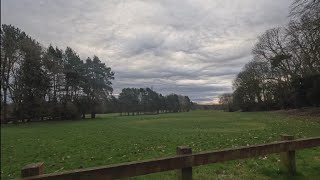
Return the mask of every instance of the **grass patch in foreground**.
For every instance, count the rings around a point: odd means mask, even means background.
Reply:
[[[194,111],[186,113],[178,113],[142,116],[118,116],[117,114],[99,115],[97,119],[91,119],[75,121],[55,122],[47,122],[1,126],[1,179],[7,179],[19,177],[21,168],[27,164],[41,161],[45,162],[45,172],[49,173],[75,169],[81,167],[89,167],[169,156],[174,155],[176,146],[188,144],[195,152],[265,143],[279,140],[280,134],[291,134],[298,138],[320,136],[320,117],[297,117],[271,112],[236,112],[232,113],[217,111]],[[207,165],[194,168],[194,179],[270,179],[289,178],[278,169],[279,158],[278,154],[269,156]],[[297,167],[299,178],[320,177],[320,148],[305,149],[297,152]],[[159,173],[133,178],[134,179],[175,179],[175,171],[169,172]]]

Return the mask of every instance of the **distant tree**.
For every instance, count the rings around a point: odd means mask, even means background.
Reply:
[[[191,108],[191,102],[188,96],[186,96],[178,95],[179,103],[179,111],[184,112],[182,111],[186,111],[188,112]]]
[[[81,85],[83,89],[83,91],[86,95],[88,97],[91,111],[91,118],[95,118],[96,113],[96,109],[98,105],[99,101],[100,101],[108,97],[113,90],[111,84],[112,86],[111,80],[114,79],[114,72],[112,72],[110,67],[108,67],[103,63],[100,60],[97,56],[94,56],[92,60],[88,57],[84,66],[85,70],[84,71],[85,75],[84,76],[84,83]]]
[[[64,82],[65,78],[63,73],[64,65],[63,58],[63,51],[58,48],[59,47],[54,48],[54,47],[50,45],[46,51],[44,55],[44,64],[46,68],[48,76],[49,76],[50,80],[51,87],[50,88],[49,101],[54,103],[55,107],[59,101],[60,102],[61,101],[64,87]],[[58,114],[60,113],[58,112],[54,112]]]
[[[20,43],[23,38],[25,38],[25,36],[21,31],[19,28],[15,28],[14,26],[10,25],[3,24],[1,28],[1,92],[1,122],[3,123],[7,123],[8,109],[7,111],[8,103],[8,98],[9,96],[8,91],[10,91],[10,82],[14,81],[13,76],[11,76],[14,66],[16,65],[21,53],[20,52]]]
[[[174,94],[169,94],[171,95],[166,96],[167,107],[169,112],[178,112],[180,108],[179,99],[178,95]]]
[[[224,111],[233,112],[234,110],[233,95],[230,93],[226,93],[221,95],[220,94],[219,101],[219,105],[220,103],[223,107]]]
[[[126,112],[128,116],[131,112],[133,116],[135,113],[140,114],[140,112],[147,114],[151,113],[155,113],[159,114],[161,112],[171,112],[188,111],[191,109],[192,103],[188,96],[184,96],[180,95],[172,94],[165,96],[156,92],[150,88],[124,88],[119,95],[118,100],[118,105],[121,107],[117,110],[121,113]]]
[[[115,96],[112,95],[106,99],[105,107],[105,111],[103,112],[109,113],[120,112],[121,109],[119,101]]]
[[[45,111],[41,108],[45,105],[45,98],[50,86],[49,82],[49,78],[44,70],[43,66],[44,67],[42,59],[42,49],[39,43],[27,36],[22,42],[21,50],[24,60],[21,66],[21,71],[19,79],[22,86],[23,87],[20,93],[21,93],[22,99],[19,111],[22,111],[24,115],[26,115],[28,119],[35,118],[40,118],[41,114],[39,113]],[[19,117],[23,120],[25,117]]]
[[[146,89],[146,98],[147,98],[146,102],[147,102],[146,104],[148,108],[147,109],[148,112],[155,112],[159,113],[160,106],[159,103],[160,97],[159,99],[159,94],[152,90],[153,89],[147,88]]]
[[[237,76],[234,82],[233,87],[234,91],[233,96],[233,103],[243,110],[258,110],[263,109],[265,110],[283,108],[298,108],[306,106],[318,106],[317,99],[319,95],[319,90],[320,58],[320,1],[308,0],[297,0],[293,3],[290,15],[290,22],[285,28],[273,28],[268,30],[260,36],[252,51],[254,59],[245,65],[243,69]]]
[[[85,95],[79,95],[75,101],[75,103],[78,109],[78,112],[80,112],[82,119],[85,119],[85,116],[86,114],[91,112],[90,103],[90,98]]]
[[[159,94],[159,102],[158,102],[160,109],[162,112],[166,112],[167,110],[166,97],[161,94]]]
[[[78,54],[69,47],[67,47],[64,54],[64,70],[63,70],[65,78],[66,101],[74,101],[78,96],[80,92],[79,93],[81,84],[82,86],[83,81],[84,71],[85,71],[83,62],[80,58]]]
[[[134,114],[134,112],[137,111],[137,108],[139,104],[138,91],[139,93],[138,89],[132,88],[124,88],[120,94],[119,95],[119,101],[121,105],[121,112],[127,112],[127,116],[131,112],[133,116]]]

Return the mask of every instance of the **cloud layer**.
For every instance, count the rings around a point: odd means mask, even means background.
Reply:
[[[62,48],[69,46],[78,52],[83,59],[89,56],[96,55],[115,71],[114,90],[115,94],[119,93],[123,87],[151,87],[155,90],[164,94],[175,92],[190,96],[191,100],[202,103],[211,103],[222,93],[232,91],[232,81],[243,65],[251,59],[250,53],[258,35],[270,28],[283,25],[287,22],[290,0],[280,0],[276,1],[264,0],[218,0],[214,1],[206,0],[164,0],[160,1],[134,0],[110,0],[106,1],[92,0],[3,0],[1,8],[1,22],[17,26],[46,46],[52,44]]]

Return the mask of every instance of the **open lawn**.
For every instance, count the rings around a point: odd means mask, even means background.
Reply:
[[[248,113],[238,112],[230,113],[218,111],[191,111],[193,112],[138,116],[119,116],[118,114],[98,115],[97,119],[89,119],[76,121],[46,122],[1,126],[1,179],[7,179],[19,177],[21,168],[27,164],[41,161],[45,162],[45,173],[57,172],[79,168],[97,166],[174,155],[176,146],[185,145],[191,146],[194,152],[272,142],[278,140],[280,134],[288,134],[293,135],[297,138],[320,136],[320,117],[294,116],[271,112],[252,112]],[[194,179],[272,179],[287,178],[284,174],[279,171],[279,155],[271,155],[266,157],[247,159],[202,166],[194,168]],[[305,149],[297,152],[297,168],[300,178],[313,178],[320,177],[320,148]],[[154,174],[133,178],[134,179],[175,179],[175,171],[168,172]]]

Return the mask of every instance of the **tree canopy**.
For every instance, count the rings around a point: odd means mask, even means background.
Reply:
[[[94,119],[97,106],[112,93],[112,84],[111,82],[114,78],[114,72],[96,56],[89,58],[85,61],[81,60],[78,54],[72,48],[68,47],[64,50],[58,48],[51,45],[47,48],[43,47],[35,40],[19,29],[11,25],[3,24],[1,28],[1,120],[4,124],[10,118],[17,120],[39,120],[44,118],[51,119],[71,119],[78,118],[81,114],[90,113]]]
[[[264,110],[286,108],[297,108],[307,106],[320,106],[320,23],[320,1],[308,0],[296,0],[292,5],[289,24],[285,27],[281,27],[273,28],[268,30],[260,36],[252,51],[253,60],[246,64],[234,81],[233,86],[234,91],[232,95],[233,109],[240,109],[245,111],[254,110]]]
[[[172,94],[165,96],[156,92],[149,88],[124,88],[119,95],[118,101],[119,105],[117,105],[118,109],[117,112],[130,114],[134,115],[134,113],[138,114],[143,113],[149,113],[170,112],[177,112],[190,111],[192,103],[188,96],[184,96],[175,94]]]

